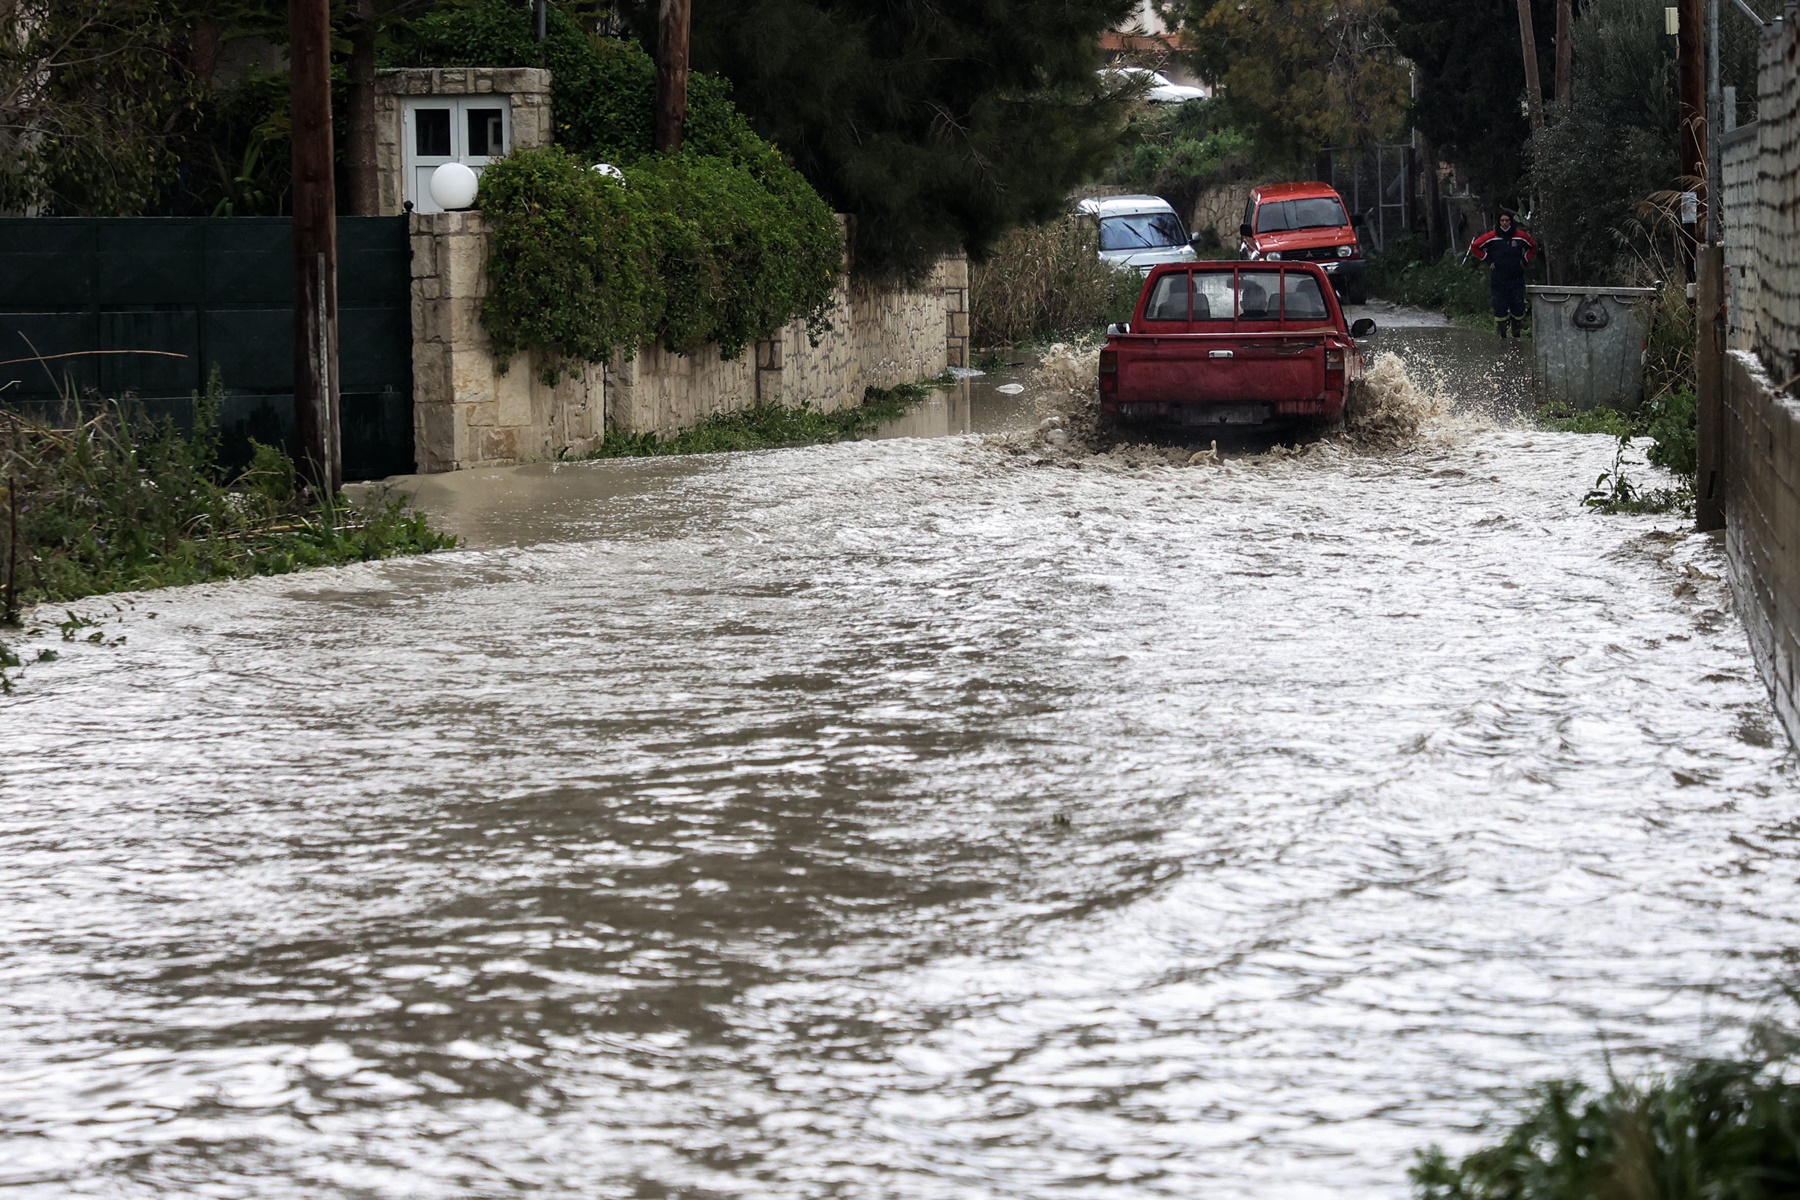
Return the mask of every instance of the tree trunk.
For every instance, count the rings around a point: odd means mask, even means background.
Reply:
[[[1572,95],[1572,0],[1557,0],[1557,22],[1555,44],[1555,97],[1559,104],[1568,104]]]
[[[1531,6],[1531,0],[1517,0],[1517,7],[1526,84],[1527,98],[1533,132],[1541,131],[1545,124],[1541,82]]]
[[[1419,135],[1419,157],[1422,167],[1421,202],[1424,208],[1429,259],[1434,262],[1442,256],[1447,246],[1442,198],[1439,183],[1439,169],[1434,146],[1424,134]]]
[[[655,148],[660,151],[674,151],[680,149],[687,112],[687,95],[690,0],[661,0],[659,36],[657,46]]]
[[[352,215],[369,216],[379,215],[379,196],[375,144],[375,83],[377,26],[374,0],[356,0],[355,19],[351,29],[351,55],[348,68],[345,159],[348,208]]]

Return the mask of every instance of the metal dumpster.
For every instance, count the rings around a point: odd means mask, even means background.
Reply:
[[[1650,323],[1650,304],[1658,289],[1645,287],[1594,287],[1534,285],[1527,287],[1531,300],[1535,352],[1533,382],[1539,402],[1558,402],[1579,410],[1599,407],[1634,409],[1642,398],[1643,356]]]

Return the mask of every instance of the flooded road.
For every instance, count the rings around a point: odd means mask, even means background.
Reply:
[[[1465,1149],[1481,1121],[1551,1075],[1621,1073],[1740,1044],[1796,944],[1800,785],[1725,597],[1718,550],[1671,518],[1597,517],[1578,498],[1613,458],[1609,440],[1496,426],[1478,403],[1393,455],[1331,447],[1188,468],[1034,460],[974,434],[741,455],[472,472],[423,495],[473,546],[428,558],[146,595],[106,620],[104,646],[72,641],[0,703],[0,1183],[8,1197],[1243,1197],[1403,1197],[1412,1153],[1433,1141]]]

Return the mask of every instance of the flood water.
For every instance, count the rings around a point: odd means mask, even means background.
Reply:
[[[941,397],[944,435],[754,454],[470,472],[420,494],[471,546],[431,557],[92,603],[108,644],[42,637],[63,659],[25,670],[0,719],[0,1188],[8,1197],[704,1197],[863,1198],[1404,1197],[1412,1154],[1435,1141],[1459,1151],[1542,1078],[1632,1073],[1741,1045],[1796,945],[1800,785],[1727,601],[1718,546],[1671,518],[1596,516],[1578,498],[1613,458],[1608,439],[1518,429],[1490,401],[1483,347],[1430,332],[1410,352],[1465,404],[1393,454],[1338,446],[1182,468],[1011,452],[980,429],[1031,420],[980,389]]]

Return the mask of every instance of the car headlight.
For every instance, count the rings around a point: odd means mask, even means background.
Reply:
[[[1353,250],[1351,246],[1347,245],[1339,245],[1336,250],[1338,258],[1348,258],[1352,256]]]
[[[1265,254],[1264,258],[1269,261],[1277,261],[1282,259],[1282,254],[1279,252],[1272,251]]]

